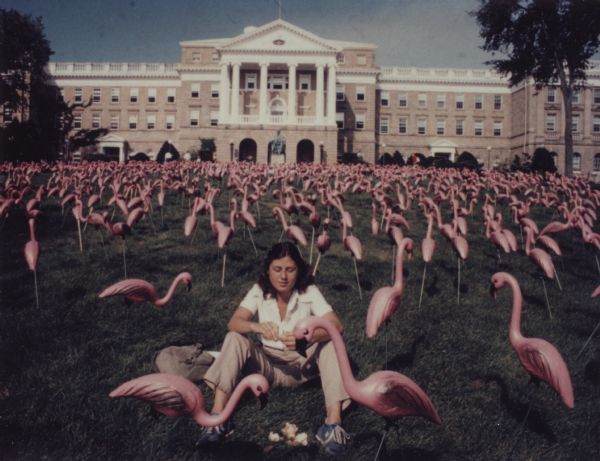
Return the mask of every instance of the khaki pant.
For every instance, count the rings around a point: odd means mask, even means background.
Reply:
[[[219,356],[204,375],[204,379],[211,388],[217,387],[229,396],[242,377],[252,373],[258,373],[264,375],[272,386],[291,387],[297,386],[320,375],[325,399],[326,407],[338,402],[343,402],[343,408],[347,407],[351,401],[343,386],[338,363],[332,342],[317,343],[310,346],[307,350],[307,358],[294,351],[282,351],[256,344],[245,336],[235,332],[228,332],[226,336]]]

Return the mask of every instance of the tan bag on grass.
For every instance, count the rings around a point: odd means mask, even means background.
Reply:
[[[193,345],[179,346],[170,346],[163,349],[156,353],[153,362],[156,369],[160,372],[165,373],[169,373],[182,376],[192,381],[197,383],[201,382],[204,375],[214,360],[213,356],[205,351],[202,344],[198,343]]]

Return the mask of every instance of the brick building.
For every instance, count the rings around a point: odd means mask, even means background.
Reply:
[[[374,162],[384,153],[400,152],[405,156],[417,153],[454,158],[465,150],[471,152],[486,166],[509,161],[516,155],[543,147],[557,154],[557,166],[562,169],[564,116],[560,91],[553,87],[536,90],[532,83],[510,88],[506,79],[487,69],[457,69],[382,67],[376,66],[376,45],[324,39],[279,18],[261,27],[248,27],[234,38],[182,41],[180,63],[51,63],[49,71],[66,101],[92,101],[89,106],[76,113],[74,129],[107,127],[111,132],[99,140],[98,149],[121,158],[140,152],[153,156],[167,139],[181,152],[197,151],[203,138],[214,138],[217,160],[245,159],[260,162],[335,162],[348,153],[359,154],[365,161]],[[573,115],[575,173],[600,172],[600,62],[594,62],[585,87],[576,94]],[[285,156],[270,154],[270,145],[279,131],[286,140]]]

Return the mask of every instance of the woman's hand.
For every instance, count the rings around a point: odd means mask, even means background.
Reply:
[[[278,339],[283,342],[284,346],[285,346],[286,350],[296,350],[296,339],[294,335],[290,332],[288,332],[284,331],[279,337]]]
[[[257,329],[256,333],[262,336],[266,339],[271,340],[279,340],[279,329],[277,325],[273,322],[263,322],[257,324]]]

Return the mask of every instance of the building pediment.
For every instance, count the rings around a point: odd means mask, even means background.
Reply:
[[[121,137],[110,133],[106,135],[98,138],[97,137],[97,141],[103,143],[111,143],[109,142],[116,143],[124,143],[125,139]]]
[[[334,53],[338,51],[336,47],[332,45],[326,40],[319,37],[307,31],[280,19],[279,19],[263,26],[254,28],[252,27],[246,29],[244,33],[223,44],[220,49],[225,52],[246,51],[253,50],[251,51],[274,52],[279,53],[283,52],[324,53]]]
[[[458,147],[459,146],[455,143],[446,139],[440,139],[442,140],[437,140],[433,142],[430,144],[430,148],[447,148],[454,149]]]

